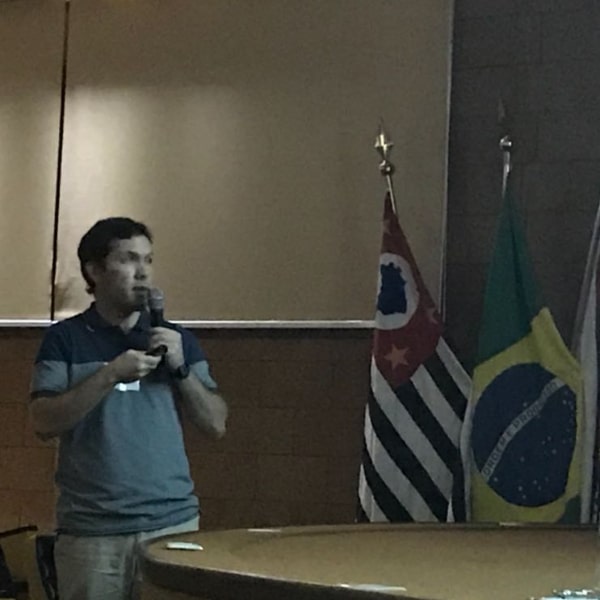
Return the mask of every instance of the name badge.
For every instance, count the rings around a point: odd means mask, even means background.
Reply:
[[[125,382],[120,382],[115,385],[115,390],[123,392],[130,391],[140,391],[140,381],[136,379],[136,381],[124,383]]]

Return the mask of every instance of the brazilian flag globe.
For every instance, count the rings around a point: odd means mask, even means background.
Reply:
[[[510,180],[504,200],[486,286],[477,360],[473,375],[470,442],[471,520],[476,521],[511,522],[556,522],[573,523],[580,521],[581,443],[583,424],[581,368],[562,340],[547,307],[538,304],[532,271],[524,236],[510,188]]]

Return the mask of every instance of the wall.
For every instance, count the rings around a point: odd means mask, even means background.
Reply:
[[[503,99],[510,121],[513,139],[517,191],[539,285],[540,295],[552,312],[561,332],[569,344],[595,212],[600,196],[600,105],[597,100],[600,89],[600,3],[594,0],[457,0],[455,7],[453,74],[451,109],[448,220],[447,291],[447,326],[462,358],[471,365],[475,351],[485,276],[500,206],[501,158],[498,146],[500,131],[497,120],[499,98]]]
[[[41,442],[34,436],[26,415],[26,400],[28,393],[30,369],[40,338],[40,330],[0,330],[0,353],[3,363],[0,383],[0,530],[28,524],[37,524],[42,527],[49,527],[53,521],[53,472],[55,456],[55,444]]]
[[[186,440],[192,471],[205,513],[202,526],[208,528],[351,522],[355,515],[357,478],[361,450],[364,407],[367,398],[370,332],[363,330],[313,331],[272,331],[208,330],[199,334],[217,380],[229,404],[231,413],[227,435],[220,441],[209,441],[190,427],[186,427]],[[0,530],[32,523],[44,529],[53,528],[53,471],[56,446],[38,441],[32,433],[26,414],[29,373],[43,330],[0,330],[0,355],[4,357],[0,403]]]
[[[514,120],[515,156],[521,202],[540,286],[563,334],[569,338],[596,203],[600,196],[600,106],[596,100],[600,85],[599,4],[590,0],[457,0],[451,126],[447,308],[449,330],[463,358],[472,360],[481,307],[484,278],[500,199],[500,159],[497,147],[499,132],[495,121],[498,97],[501,93]],[[224,331],[203,333],[204,344],[233,408],[229,435],[217,444],[189,439],[194,471],[205,492],[206,526],[338,521],[352,519],[363,407],[366,396],[369,340],[367,332],[314,332],[282,333]],[[2,331],[0,353],[4,360],[0,401],[0,465],[4,474],[0,480],[0,516],[3,527],[32,521],[50,524],[51,466],[53,451],[34,441],[25,423],[22,399],[26,393],[29,366],[40,331]],[[291,436],[286,426],[293,420],[296,433]]]
[[[190,304],[199,314],[179,313],[178,318],[372,318],[384,185],[377,171],[378,158],[372,147],[380,115],[396,130],[397,193],[402,198],[403,220],[433,295],[437,296],[443,231],[444,177],[446,145],[449,0],[380,0],[372,6],[356,0],[352,3],[290,2],[233,3],[237,10],[222,10],[223,3],[180,0],[177,5],[192,12],[185,14],[164,3],[79,1],[71,4],[64,156],[59,221],[69,223],[68,195],[82,212],[72,216],[73,229],[114,212],[137,193],[129,214],[143,219],[154,194],[162,210],[155,216],[158,257],[168,245],[182,257],[162,273],[181,268],[181,276],[170,275],[188,293],[202,288],[184,284],[191,280],[212,282]],[[199,332],[231,410],[229,433],[223,441],[210,444],[191,431],[186,432],[193,473],[205,506],[205,527],[347,522],[354,518],[364,407],[367,400],[370,330],[258,331],[223,330]],[[30,523],[52,528],[54,445],[38,442],[30,431],[25,408],[30,368],[44,329],[0,329],[0,354],[5,358],[0,384],[0,529]],[[45,210],[23,210],[25,202],[40,197],[35,189],[8,186],[8,173],[22,186],[24,160],[6,162],[0,205],[13,211],[4,222],[0,243],[11,271],[0,274],[9,306],[0,317],[43,317],[48,301],[56,164],[48,168]],[[49,55],[46,46],[37,47],[40,36],[30,36],[29,22],[36,22],[54,42],[51,66],[54,103],[42,102],[52,113],[43,120],[58,128],[58,85],[63,37],[62,0],[1,3],[6,29],[14,32],[0,55],[0,78],[12,89],[8,75],[23,77],[35,93],[39,75],[17,65],[10,52],[35,53],[26,63],[40,66],[38,56]],[[237,51],[243,68],[230,79],[239,85],[241,73],[253,84],[262,71],[245,68],[246,60],[255,61],[280,95],[258,96],[253,105],[272,127],[263,130],[260,120],[247,120],[247,102],[234,107],[248,146],[242,155],[231,131],[190,93],[189,82],[218,84],[226,69],[201,51],[206,43],[216,55]],[[259,270],[231,270],[227,254],[207,251],[197,232],[199,225],[208,227],[214,239],[229,249],[238,242],[241,258],[255,257]],[[83,295],[77,264],[65,272],[65,255],[73,260],[77,231],[58,261],[59,308],[73,308],[65,291],[71,283]],[[283,28],[274,23],[260,36],[249,25],[259,18],[260,10],[288,8]],[[0,126],[11,125],[26,105],[19,89],[0,106]],[[149,105],[152,135],[142,143],[129,133]],[[289,237],[300,239],[307,261],[301,272],[312,277],[305,282],[294,274],[302,264]],[[278,46],[290,35],[296,40],[293,63],[285,63]],[[274,221],[271,209],[253,201],[262,197],[263,185],[284,217]],[[315,260],[317,242],[325,244],[324,259],[333,259],[334,267],[313,279],[325,260]],[[285,121],[274,104],[291,80],[293,85],[283,98],[293,120]],[[317,15],[319,30],[330,25],[334,33],[297,35]],[[11,150],[23,138],[24,127],[14,127],[13,136],[0,136]],[[25,240],[27,249],[40,242],[39,256],[24,259],[17,246]],[[114,98],[128,106],[124,119],[113,121]],[[220,22],[233,21],[237,34],[223,46],[219,38],[230,36]],[[197,34],[211,23],[203,14],[210,9],[214,12],[213,37]],[[207,202],[196,223],[186,206]],[[26,301],[37,295],[43,307],[31,316]],[[176,213],[191,232],[186,237],[171,221]],[[214,279],[224,273],[233,280],[219,291]],[[240,302],[224,314],[209,314],[231,301]],[[19,282],[30,272],[36,287],[35,292]],[[306,295],[335,309],[313,309]],[[285,308],[281,293],[297,314],[272,314]],[[139,158],[140,173],[119,155]],[[293,166],[294,180],[272,158]],[[240,315],[251,305],[267,313]],[[278,269],[265,268],[264,258],[278,261]],[[256,194],[244,204],[239,198],[253,188]],[[322,184],[332,178],[340,185],[332,191]],[[307,104],[316,106],[313,118],[302,111]],[[226,109],[216,94],[209,106]],[[202,243],[203,260],[190,261]],[[189,180],[182,180],[181,166],[188,163]],[[236,35],[250,44],[235,50]],[[325,90],[327,95],[309,99],[313,90]],[[218,214],[228,219],[223,224],[210,221]],[[155,104],[152,98],[164,95],[169,102]],[[188,142],[174,152],[174,139]],[[35,11],[50,10],[53,21]],[[95,129],[81,115],[94,116]],[[257,285],[259,275],[274,278]],[[193,128],[209,120],[208,130]],[[44,261],[41,275],[31,271]],[[50,139],[52,157],[59,145]],[[187,238],[193,250],[181,251]],[[260,157],[264,173],[253,166]],[[43,240],[36,227],[47,227]],[[0,162],[13,154],[2,150]],[[235,183],[235,194],[223,194]],[[203,259],[217,254],[222,260]]]

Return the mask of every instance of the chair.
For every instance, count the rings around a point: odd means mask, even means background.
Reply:
[[[41,534],[36,536],[35,546],[36,558],[40,578],[47,600],[58,600],[58,595],[57,578],[54,557],[54,546],[56,538],[55,534]]]
[[[0,598],[11,598],[33,600],[58,600],[57,583],[54,555],[55,534],[39,534],[37,526],[29,525],[0,533],[0,548],[3,552],[0,558]],[[11,593],[15,595],[5,595]]]
[[[16,599],[17,589],[5,557],[4,552],[0,545],[0,598],[7,598]]]
[[[38,528],[34,526],[26,526],[5,531],[0,533],[0,598],[28,598],[32,600],[43,599],[41,595],[36,593],[36,582],[31,580],[32,568],[36,559],[33,554],[33,539]]]

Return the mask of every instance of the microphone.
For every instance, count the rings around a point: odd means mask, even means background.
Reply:
[[[148,307],[150,315],[150,322],[152,327],[160,327],[164,322],[164,296],[162,291],[158,288],[151,288],[149,292],[148,303]]]
[[[150,321],[151,327],[158,327],[164,325],[164,296],[162,291],[158,288],[151,288],[149,292],[148,301],[148,307],[150,315]],[[167,347],[161,343],[158,347],[148,350],[147,354],[157,356],[164,356],[167,351]]]

